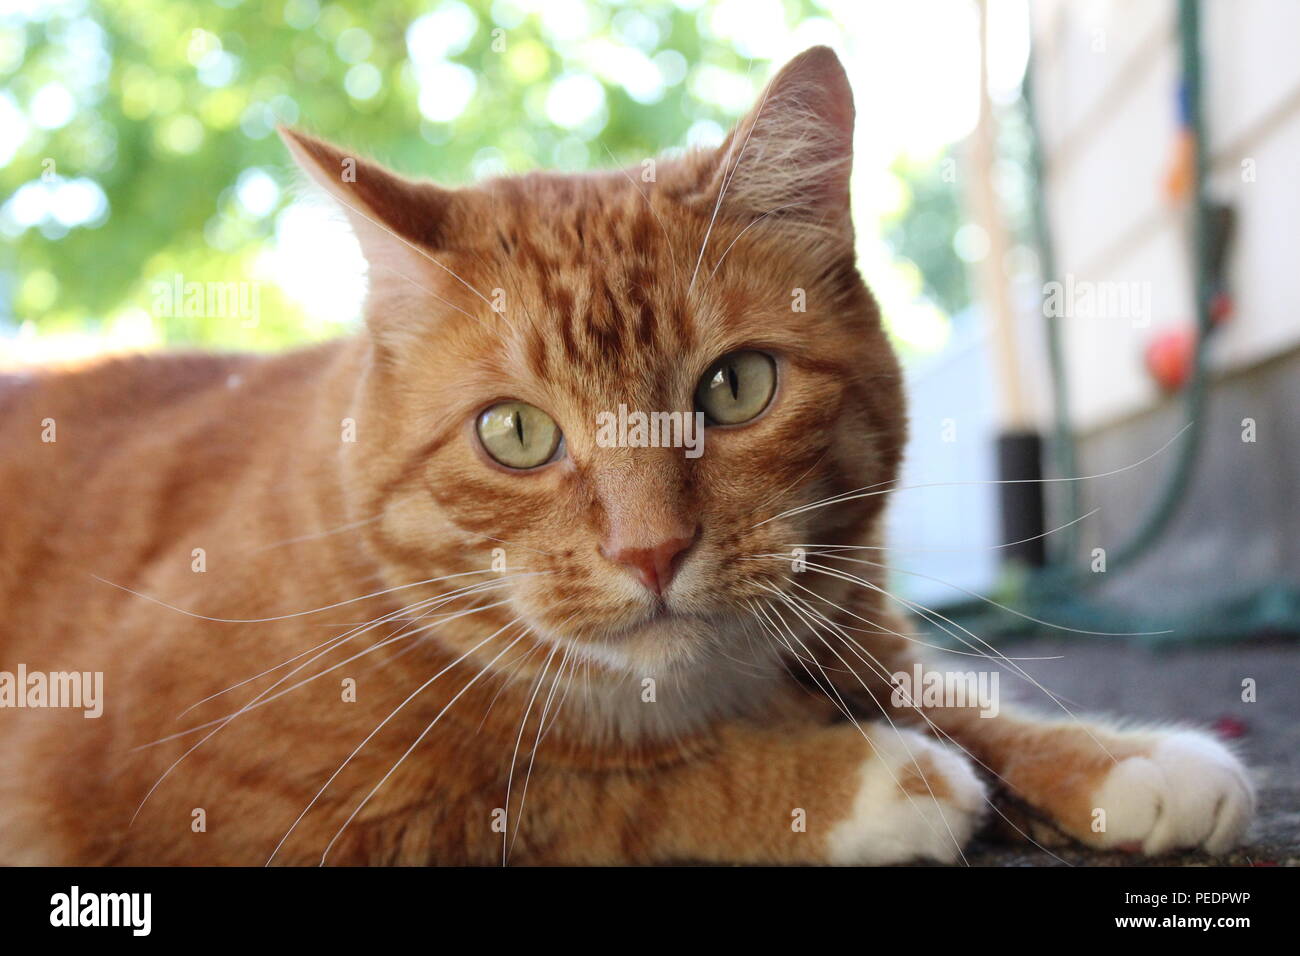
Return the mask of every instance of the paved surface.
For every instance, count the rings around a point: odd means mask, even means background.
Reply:
[[[1122,638],[1074,637],[1067,640],[1044,639],[1006,644],[1001,650],[1010,657],[1057,657],[1061,659],[1019,661],[1021,667],[1076,712],[1121,716],[1156,722],[1188,721],[1217,729],[1232,740],[1254,773],[1260,798],[1259,815],[1242,848],[1218,859],[1204,854],[1185,854],[1154,861],[1123,854],[1101,854],[1056,844],[1048,853],[1022,840],[1012,843],[995,833],[980,839],[966,855],[972,865],[1028,866],[1091,865],[1300,865],[1300,641],[1243,642],[1174,650],[1151,650]],[[1018,676],[1003,673],[1000,679],[1002,701],[1013,699],[1061,713],[1043,694]],[[1242,681],[1250,677],[1256,682],[1256,702],[1242,702]],[[969,670],[972,658],[952,657],[950,667]]]

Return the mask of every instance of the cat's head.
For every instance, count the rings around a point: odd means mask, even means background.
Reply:
[[[854,108],[844,70],[829,48],[813,48],[786,65],[720,147],[609,172],[574,175],[538,172],[454,190],[407,180],[300,133],[284,134],[297,160],[342,203],[369,261],[368,364],[355,400],[358,441],[344,450],[359,509],[379,513],[374,539],[395,580],[505,563],[496,597],[544,637],[588,650],[595,659],[639,673],[696,658],[721,640],[734,640],[738,620],[757,631],[753,613],[801,586],[826,594],[833,579],[811,567],[801,573],[796,549],[873,541],[884,496],[871,495],[801,511],[802,506],[894,479],[905,430],[898,366],[884,335],[875,303],[856,270],[849,198]]]

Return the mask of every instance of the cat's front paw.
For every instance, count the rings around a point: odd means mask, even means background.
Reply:
[[[858,788],[849,816],[835,826],[828,838],[828,860],[835,864],[891,864],[922,860],[955,863],[981,820],[986,805],[985,788],[965,756],[914,731],[873,726],[869,732],[873,751],[861,764]]]
[[[1156,855],[1178,849],[1203,848],[1211,853],[1224,853],[1239,842],[1253,815],[1255,802],[1253,789],[1244,766],[1225,746],[1205,734],[1187,731],[1160,736],[1146,754],[1121,759],[1106,775],[1093,797],[1094,817],[1102,823],[1090,842],[1100,847],[1140,848],[1146,855]]]

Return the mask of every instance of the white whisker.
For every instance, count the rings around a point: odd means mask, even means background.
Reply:
[[[425,689],[480,648],[521,619],[517,617],[462,654],[423,683],[392,710],[357,746],[330,776],[284,834],[265,863],[268,867],[276,855],[300,822],[352,760],[379,732],[392,718]]]
[[[1114,756],[1092,733],[1085,722],[1081,721],[1063,701],[1025,671],[982,638],[936,611],[895,595],[883,588],[862,578],[808,562],[806,566],[825,574],[862,585],[930,620],[935,617],[958,629],[988,649],[996,659],[1005,663],[1016,673],[1044,694],[1064,712],[1115,762]],[[969,648],[974,649],[973,645],[947,627],[937,626]]]
[[[368,525],[380,520],[383,515],[376,515],[371,517],[319,532],[290,538],[264,545],[246,553],[250,556],[293,544],[316,540]]]
[[[837,633],[841,627],[794,595],[787,595],[793,600],[803,605],[833,629],[830,633],[840,639],[854,656],[886,682],[892,684],[891,676],[883,664],[862,645],[848,634]],[[927,725],[935,733],[941,736],[979,766],[1003,784],[1009,792],[1015,792],[1007,780],[934,722],[906,689],[893,684],[904,697],[907,704]],[[1046,847],[1042,846],[998,808],[992,799],[986,796],[984,801],[995,813],[1033,845],[1065,865],[1071,865]],[[879,703],[872,694],[873,701],[880,708]],[[855,673],[855,677],[862,683],[861,677]]]
[[[764,90],[763,96],[754,114],[754,120],[746,134],[745,139],[736,155],[735,163],[727,173],[719,189],[719,193],[703,239],[687,292],[688,297],[692,290],[702,262],[712,230],[716,222],[727,188],[739,167],[750,138],[757,127],[770,91],[770,87]],[[752,70],[752,59],[749,66]]]
[[[882,626],[866,619],[800,583],[786,576],[785,580],[793,586],[802,590],[840,612],[856,619],[872,625],[875,630],[869,631],[840,623],[838,627],[866,634],[873,633],[893,636],[917,645],[946,653],[962,656],[971,656],[986,660],[992,660],[988,654],[977,650],[963,650],[931,643],[920,639],[913,635],[908,635]],[[1043,655],[1041,656],[1007,657],[1008,660],[1028,660],[1035,661],[1063,659],[1063,655]]]
[[[91,577],[104,583],[168,609],[199,620],[217,623],[242,624],[265,623],[286,620],[309,615],[344,606],[401,590],[474,574],[494,573],[489,568],[443,576],[387,588],[354,598],[312,609],[268,617],[252,619],[232,619],[206,616],[177,607],[154,597],[108,580],[92,573]]]
[[[385,224],[368,215],[359,208],[343,199],[336,194],[332,193],[332,198],[349,208],[356,214],[387,233],[453,277],[491,308],[494,304],[476,288],[453,270],[446,266],[424,249],[408,240],[394,231]],[[497,313],[505,320],[504,313]],[[471,318],[477,318],[465,312]]]
[[[798,543],[787,546],[792,548],[819,549],[816,553],[826,555],[839,551],[875,551],[912,554],[927,554],[980,553],[1015,547],[1049,537],[1051,535],[1067,529],[1097,514],[1102,509],[1098,507],[1068,522],[1037,535],[1010,542],[993,545],[968,548],[927,549],[902,546],[878,546]]]
[[[1151,636],[1173,633],[1173,629],[1139,632],[1109,632],[1078,629],[1037,618],[1017,610],[978,593],[942,579],[925,574],[896,567],[891,567],[893,572],[921,578],[944,585],[988,604],[1006,612],[1042,626],[1065,632],[1089,636],[1114,637],[1128,637]],[[826,554],[825,557],[882,568],[887,567],[879,563],[838,554]]]
[[[539,673],[521,718],[520,724],[508,772],[505,802],[506,819],[502,834],[502,866],[506,866],[508,855],[508,845],[507,841],[510,819],[510,798],[515,768],[517,764],[519,751],[527,720],[552,661],[562,645],[554,644]]]
[[[1006,479],[971,481],[935,482],[873,490],[881,485],[894,483],[897,479],[875,483],[858,490],[833,496],[829,499],[797,507],[759,522],[750,527],[758,527],[781,518],[794,516],[815,509],[854,500],[902,491],[926,488],[1023,484],[1046,484],[1087,481],[1110,477],[1135,469],[1157,457],[1192,426],[1195,422],[1188,422],[1178,432],[1155,451],[1139,461],[1113,470],[1085,476],[1043,478],[1039,479]]]
[[[318,649],[342,643],[358,633],[380,624],[402,619],[400,615],[432,606],[439,607],[458,597],[491,589],[507,580],[513,580],[525,576],[521,574],[474,584],[410,604],[398,610],[355,626],[355,630],[328,639],[279,664],[214,693],[194,703],[178,714],[177,719],[201,705],[232,690],[245,685],[294,662]],[[528,572],[532,574],[545,574],[550,572]]]
[[[365,796],[332,838],[322,854],[320,864],[323,866],[330,851],[349,825],[405,760],[419,745],[438,722],[464,693],[471,687],[508,651],[533,630],[529,627],[491,660],[463,687],[446,704],[396,762]]]
[[[853,715],[850,709],[820,663],[815,658],[804,643],[795,635],[793,630],[784,620],[775,607],[771,607],[772,612],[781,622],[789,636],[796,641],[813,662],[821,671],[827,685],[830,689],[827,695],[853,726],[857,729],[874,753],[876,749],[874,744]],[[888,773],[914,810],[932,832],[938,837],[938,832],[916,804],[910,792],[901,784],[893,770],[883,759],[879,764]],[[883,713],[891,728],[895,733],[912,763],[913,767],[923,780],[932,799],[936,799],[928,780],[903,736],[887,713]],[[960,842],[952,831],[945,815],[940,814],[948,834],[964,863],[969,864],[966,860]],[[798,614],[797,610],[793,604],[785,600],[785,596],[775,588],[770,588],[775,596]],[[801,661],[801,665],[809,673],[809,677],[816,682],[816,678]],[[793,648],[786,644],[787,648],[793,653]],[[835,695],[831,699],[831,692]]]
[[[514,836],[510,840],[509,851],[512,851],[520,832],[529,784],[546,725],[546,720],[559,680],[573,652],[573,647],[566,647],[564,656],[561,660],[557,675],[552,681],[538,721],[538,729],[531,752],[515,820]],[[508,860],[508,851],[503,858],[503,866]]]

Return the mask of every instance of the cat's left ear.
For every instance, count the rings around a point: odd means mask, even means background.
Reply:
[[[302,132],[286,127],[279,127],[279,134],[300,167],[341,205],[372,267],[396,260],[406,260],[423,255],[419,250],[431,251],[446,248],[455,227],[456,193],[431,183],[409,180],[378,165]]]
[[[807,225],[852,241],[849,192],[855,110],[847,76],[836,54],[829,47],[816,46],[796,56],[769,83],[755,105],[708,160],[697,197],[704,203],[716,203],[719,212],[748,220],[761,216]]]

